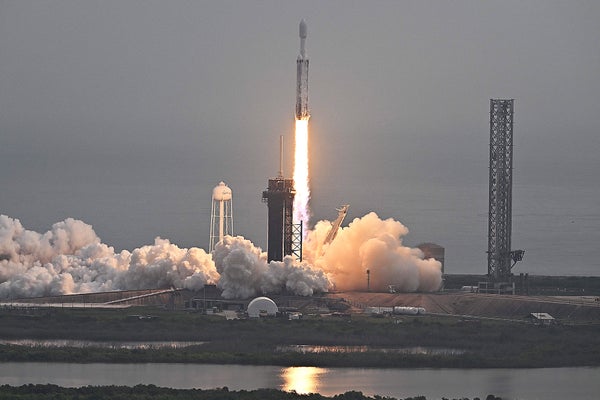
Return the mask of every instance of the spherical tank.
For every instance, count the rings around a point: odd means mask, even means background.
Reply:
[[[232,198],[232,192],[230,188],[222,181],[213,189],[213,200],[218,201],[224,201],[231,200]]]

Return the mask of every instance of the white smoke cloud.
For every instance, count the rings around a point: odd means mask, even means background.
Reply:
[[[404,246],[401,238],[408,233],[408,229],[401,223],[392,219],[382,220],[373,212],[351,222],[348,227],[340,229],[334,241],[327,245],[322,244],[331,227],[329,221],[320,221],[309,234],[304,246],[304,257],[315,267],[325,272],[338,290],[365,290],[367,285],[367,270],[370,270],[370,288],[374,290],[387,290],[389,285],[394,285],[399,291],[436,291],[441,285],[441,263],[433,259],[424,260],[421,250]]]
[[[198,248],[182,249],[171,243],[166,239],[156,238],[154,245],[141,247],[133,251],[128,261],[128,268],[116,278],[116,287],[122,289],[139,289],[173,287],[179,288],[200,289],[207,282],[215,283],[218,278],[211,256],[203,250]]]
[[[250,241],[240,237],[227,236],[215,248],[213,255],[216,267],[220,275],[218,287],[223,289],[222,296],[226,298],[246,298],[258,295],[274,293],[280,293],[284,288],[294,294],[305,296],[311,296],[315,291],[326,292],[331,284],[322,271],[311,268],[308,264],[295,262],[293,258],[288,256],[284,258],[283,262],[275,261],[267,262],[267,255],[259,248],[254,246]]]
[[[407,247],[402,244],[402,238],[409,230],[400,223],[391,219],[381,220],[375,213],[370,213],[341,229],[333,243],[322,245],[331,225],[329,221],[320,221],[304,243],[304,262],[299,262],[287,256],[282,262],[267,262],[267,254],[242,237],[227,237],[217,245],[212,255],[199,248],[180,248],[165,239],[157,238],[153,245],[146,245],[134,250],[115,253],[113,248],[102,243],[90,225],[71,218],[53,225],[49,231],[42,234],[24,229],[19,220],[0,215],[0,299],[121,290],[176,287],[197,290],[207,283],[215,283],[222,289],[224,298],[243,298],[286,291],[299,295],[307,296],[333,288],[340,290],[364,289],[366,285],[366,269],[370,270],[372,290],[386,290],[388,285],[394,285],[402,291],[436,291],[441,283],[441,264],[433,259],[425,260],[420,250]]]
[[[201,289],[205,283],[215,283],[219,278],[210,255],[198,248],[182,249],[163,239],[157,238],[154,245],[144,246],[131,252],[125,250],[116,254],[113,248],[102,243],[89,224],[71,218],[53,225],[50,231],[42,234],[24,229],[19,220],[0,215],[0,299],[135,289],[182,287],[192,289]]]

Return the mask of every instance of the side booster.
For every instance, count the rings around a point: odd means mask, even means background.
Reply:
[[[307,25],[304,19],[302,19],[299,26],[300,46],[300,53],[297,59],[297,88],[296,111],[296,120],[305,119],[309,119],[310,115],[308,105],[308,78],[309,60],[305,51],[305,43],[307,35]]]

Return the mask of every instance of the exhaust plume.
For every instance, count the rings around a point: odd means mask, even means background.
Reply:
[[[392,219],[381,220],[376,213],[372,212],[360,218],[356,218],[346,228],[340,228],[336,237],[329,245],[322,245],[331,227],[330,221],[320,221],[309,234],[304,246],[304,258],[317,268],[323,270],[334,284],[336,290],[365,290],[367,286],[366,270],[370,270],[370,289],[378,291],[387,291],[390,284],[400,291],[436,291],[441,285],[441,263],[433,259],[424,259],[421,250],[404,246],[401,238],[408,233],[408,229],[401,223]]]
[[[228,236],[217,245],[213,254],[217,270],[221,276],[217,286],[223,290],[222,297],[227,298],[246,298],[254,296],[281,292],[284,288],[288,291],[297,295],[308,296],[312,295],[315,291],[326,292],[330,283],[323,271],[316,270],[305,263],[298,263],[290,256],[286,256],[282,262],[278,261],[267,262],[266,253],[242,237],[234,237]]]
[[[296,119],[295,124],[295,145],[294,168],[293,176],[295,193],[293,211],[293,220],[295,224],[303,222],[303,232],[307,232],[309,228],[310,211],[309,206],[310,197],[309,178],[308,140],[308,117],[304,119]]]
[[[130,252],[125,250],[116,254],[113,248],[102,243],[89,224],[70,218],[53,225],[50,231],[42,234],[24,229],[19,220],[0,215],[0,299],[97,292],[119,290],[177,287],[193,289],[201,289],[205,283],[217,282],[218,276],[210,255],[198,248],[182,249],[172,244],[168,240],[157,238],[154,245],[147,245]]]
[[[167,288],[172,287],[199,290],[206,284],[217,284],[225,298],[245,298],[285,291],[298,295],[307,296],[334,288],[338,290],[364,290],[366,286],[366,269],[371,270],[371,289],[386,290],[388,285],[394,285],[399,291],[436,291],[441,283],[441,264],[433,259],[424,261],[422,251],[404,246],[401,238],[409,232],[400,222],[390,219],[382,220],[373,212],[353,221],[348,227],[341,228],[335,240],[326,246],[321,245],[331,226],[330,221],[320,221],[308,235],[304,248],[304,261],[300,262],[288,256],[282,261],[267,262],[267,254],[243,237],[226,236],[210,255],[200,248],[180,248],[166,239],[156,238],[153,245],[146,245],[132,251],[124,250],[116,254],[114,248],[102,243],[91,226],[81,221],[70,218],[55,224],[44,234],[24,229],[19,220],[0,214],[0,299],[139,289]]]

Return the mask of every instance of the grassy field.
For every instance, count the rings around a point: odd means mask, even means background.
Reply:
[[[600,327],[596,325],[542,327],[524,323],[471,320],[430,316],[394,318],[374,318],[363,316],[354,316],[350,319],[327,317],[315,317],[292,321],[284,319],[233,320],[181,311],[167,311],[154,308],[137,308],[122,310],[39,309],[28,314],[21,310],[0,310],[0,339],[68,339],[114,341],[202,341],[206,344],[180,349],[149,349],[53,348],[0,345],[0,361],[118,362],[168,362],[266,364],[288,366],[420,367],[529,367],[600,366]],[[435,355],[385,353],[378,351],[346,353],[315,353],[276,352],[277,345],[312,345],[366,345],[375,348],[403,348],[417,346],[463,350],[463,354]],[[131,315],[153,315],[154,319],[138,319]]]

